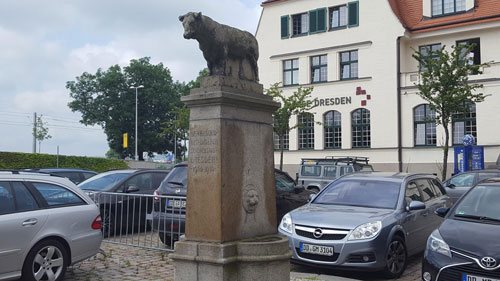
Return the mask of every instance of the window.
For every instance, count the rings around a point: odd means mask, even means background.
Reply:
[[[323,55],[319,56],[315,56],[311,57],[311,83],[326,82],[327,80],[327,57],[326,55]]]
[[[157,188],[153,186],[153,174],[151,173],[143,173],[138,175],[137,175],[128,180],[125,184],[125,191],[130,187],[137,187],[140,191],[151,190]]]
[[[33,185],[38,191],[41,195],[46,201],[49,206],[64,206],[85,204],[85,202],[75,194],[65,188],[53,184],[39,183],[33,183]]]
[[[347,7],[348,6],[345,5],[341,6],[333,7],[329,9],[330,21],[330,29],[334,29],[344,27],[348,26],[347,25]]]
[[[456,187],[470,187],[474,185],[474,182],[476,174],[474,173],[468,173],[464,174],[461,174],[451,178],[449,184],[451,184],[455,186]]]
[[[337,111],[330,111],[325,113],[323,122],[324,126],[324,138],[325,148],[329,149],[336,148],[341,148],[342,141],[341,122],[341,113]]]
[[[299,132],[299,149],[314,149],[314,116],[310,113],[304,113],[298,116]]]
[[[441,45],[439,42],[438,44],[434,44],[421,46],[419,48],[420,53],[424,56],[429,57],[435,59],[439,59],[439,55],[435,53],[437,51],[441,49]],[[428,69],[424,66],[420,65],[420,71],[424,72],[425,71]]]
[[[370,124],[370,110],[360,108],[352,112],[352,148],[359,148],[370,147],[371,143]]]
[[[12,187],[15,195],[16,203],[16,211],[22,212],[23,211],[29,211],[38,209],[39,207],[37,203],[32,195],[27,189],[25,185],[19,182],[12,182]]]
[[[432,15],[433,17],[438,16],[440,16],[452,14],[463,12],[465,12],[466,6],[466,0],[432,0]]]
[[[311,33],[315,33],[322,32],[326,31],[326,25],[327,27],[326,20],[326,8],[322,8],[318,9],[309,11],[309,32]]]
[[[343,166],[341,167],[340,176],[342,176],[346,174],[352,173],[354,172],[354,168],[351,166]]]
[[[15,212],[15,206],[13,194],[12,189],[9,183],[7,182],[0,182],[0,215],[11,213]]]
[[[411,181],[413,182],[409,182],[406,189],[405,199],[408,206],[413,201],[418,201],[423,202],[423,200],[417,185],[415,181]]]
[[[486,172],[484,173],[478,173],[478,182],[480,182],[486,179],[497,177],[500,177],[500,173]]]
[[[358,78],[358,51],[356,50],[354,51],[342,52],[341,51],[340,56],[341,80],[349,79]]]
[[[474,38],[476,39],[471,39],[459,41],[455,42],[457,46],[464,46],[464,47],[461,52],[461,57],[465,60],[459,63],[464,63],[470,65],[480,65],[481,63],[480,50],[480,39],[478,38]],[[467,48],[472,45],[475,45],[473,46],[471,51],[467,54],[466,55]]]
[[[275,182],[276,190],[279,191],[283,191],[290,192],[294,191],[295,187],[295,182],[291,179],[288,177],[284,175],[279,173],[275,173]]]
[[[444,190],[442,186],[438,181],[439,180],[433,179],[431,179],[429,180],[431,185],[434,189],[436,196],[439,197],[446,193],[442,191]]]
[[[289,134],[287,131],[287,133],[283,135],[283,148],[284,150],[288,150],[289,148]],[[275,133],[274,134],[274,149],[276,150],[280,150],[279,136]]]
[[[434,199],[436,196],[434,189],[431,186],[428,180],[426,179],[418,179],[420,180],[416,180],[416,183],[419,188],[420,188],[424,202],[427,201]]]
[[[308,23],[308,16],[307,12],[302,14],[294,15],[292,17],[292,35],[295,36],[300,35],[307,34],[309,30]]]
[[[310,165],[303,165],[301,171],[301,176],[320,176],[321,172],[321,166],[315,165],[314,166]]]
[[[298,85],[298,76],[299,66],[298,59],[290,59],[292,60],[287,60],[283,61],[283,74],[284,86],[294,85]]]
[[[466,113],[458,113],[454,114],[453,119],[453,129],[452,127],[453,135],[453,145],[461,145],[463,142],[463,137],[466,135],[473,135],[475,138],[475,143],[477,143],[477,138],[476,115],[476,104],[469,104]]]
[[[436,123],[435,121],[436,115],[435,111],[430,109],[429,105],[424,104],[417,106],[414,110],[414,118],[415,140],[415,145],[418,146],[432,145],[436,145]]]
[[[289,38],[290,34],[289,33],[289,16],[287,15],[281,17],[281,38],[284,39]]]
[[[51,173],[59,176],[68,178],[70,181],[76,184],[78,184],[82,181],[80,177],[80,173],[76,172],[54,172],[56,173]]]
[[[328,177],[335,178],[337,177],[337,166],[325,166],[324,169],[324,177]]]

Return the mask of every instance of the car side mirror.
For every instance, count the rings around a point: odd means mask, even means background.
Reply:
[[[424,203],[420,201],[412,201],[407,208],[408,211],[421,210],[425,209],[426,207]]]
[[[445,208],[441,207],[443,208],[438,208],[435,212],[435,214],[439,216],[440,217],[445,217],[449,211],[451,209],[447,208]]]
[[[312,202],[316,196],[316,194],[310,194],[308,198],[308,202]]]
[[[454,189],[456,187],[455,184],[452,184],[450,183],[445,186],[452,189]]]
[[[139,188],[136,186],[128,186],[126,190],[126,193],[131,193],[139,191]]]

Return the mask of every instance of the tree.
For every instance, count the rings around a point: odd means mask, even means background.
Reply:
[[[122,69],[119,65],[112,66],[107,70],[98,69],[95,75],[85,72],[74,81],[67,81],[66,88],[70,91],[70,95],[73,100],[68,104],[72,111],[79,111],[82,115],[81,123],[85,125],[100,125],[106,134],[110,149],[120,154],[121,158],[134,156],[135,152],[135,91],[129,87],[141,85],[145,87],[138,90],[138,154],[142,161],[143,152],[154,153],[164,153],[172,150],[174,143],[174,135],[166,135],[162,138],[158,138],[158,134],[161,130],[161,123],[174,118],[173,109],[182,106],[180,96],[185,87],[181,84],[173,81],[169,70],[161,63],[154,65],[150,63],[150,58],[144,58],[131,60],[129,65]],[[122,148],[122,136],[126,131],[130,137],[129,148]]]
[[[160,137],[163,137],[163,135],[173,135],[175,139],[177,146],[175,150],[177,152],[175,156],[177,158],[181,155],[185,155],[187,148],[185,145],[185,141],[189,139],[189,119],[190,111],[186,106],[182,104],[182,105],[173,109],[171,113],[174,118],[162,123],[162,132],[160,133]],[[182,85],[182,90],[181,92],[183,96],[188,95],[191,89],[200,87],[200,81],[202,77],[208,76],[208,69],[206,68],[199,72],[198,76],[195,80],[191,81],[185,85]],[[184,145],[181,145],[181,143],[184,139]]]
[[[39,145],[39,149],[38,153],[42,152],[41,151],[41,142],[49,139],[53,137],[48,133],[47,122],[43,122],[42,115],[37,117],[35,125],[33,129],[33,134],[34,138],[38,141]]]
[[[474,47],[474,45],[464,45],[452,46],[451,52],[448,52],[444,46],[440,49],[433,51],[426,49],[414,52],[413,56],[420,64],[421,83],[417,85],[419,91],[418,95],[428,102],[430,108],[436,112],[436,123],[443,126],[445,134],[445,138],[443,146],[443,155],[442,176],[443,180],[446,178],[449,146],[449,127],[455,114],[466,113],[471,103],[478,103],[484,101],[485,95],[476,91],[478,89],[483,88],[483,84],[477,84],[469,83],[469,74],[482,74],[481,68],[489,65],[487,62],[479,65],[473,65],[469,57]]]
[[[266,90],[266,94],[272,96],[275,101],[281,103],[281,107],[275,111],[273,115],[274,121],[273,130],[279,139],[280,161],[280,170],[283,169],[284,136],[292,130],[300,126],[300,124],[291,127],[289,121],[293,115],[299,115],[306,112],[314,107],[314,103],[311,96],[314,87],[300,87],[291,95],[287,97],[283,95],[283,90],[279,88],[280,82],[272,84],[270,88]]]

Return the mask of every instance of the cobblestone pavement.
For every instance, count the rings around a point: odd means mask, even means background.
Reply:
[[[171,260],[167,260],[169,252],[163,251],[145,249],[108,243],[103,243],[101,247],[106,252],[106,257],[100,254],[88,260],[82,262],[68,269],[64,280],[71,281],[86,281],[95,280],[100,281],[123,280],[137,281],[150,280],[164,280],[166,281],[174,279],[174,269]],[[369,280],[378,281],[385,280],[380,274],[325,270],[320,270],[302,266],[292,265],[292,281],[311,281],[309,280],[325,281],[336,280],[334,281],[349,280]],[[413,281],[420,280],[421,260],[421,255],[410,259],[410,260],[404,275],[398,281]]]

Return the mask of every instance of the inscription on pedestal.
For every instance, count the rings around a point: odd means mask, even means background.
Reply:
[[[190,168],[192,172],[196,175],[201,174],[206,174],[214,172],[217,166],[218,158],[217,153],[219,141],[219,132],[216,130],[191,130],[190,135],[190,157],[189,162],[191,166]]]

